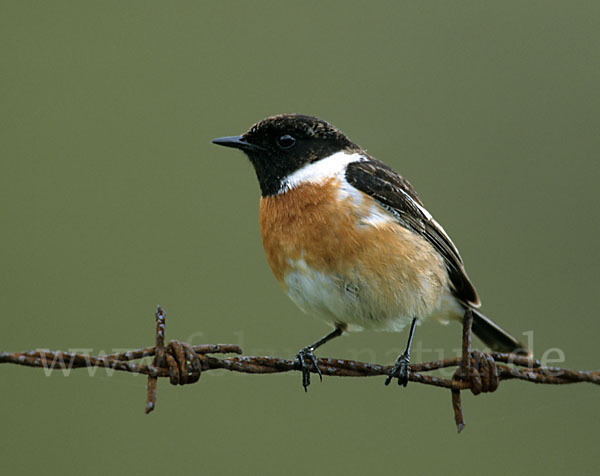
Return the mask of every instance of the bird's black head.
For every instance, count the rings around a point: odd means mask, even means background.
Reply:
[[[351,151],[360,150],[358,146],[351,142],[343,133],[327,122],[311,116],[292,114],[286,114],[269,117],[255,124],[244,135],[218,138],[211,141],[216,144],[240,149],[246,153],[255,169],[263,197],[277,194],[285,178],[305,165],[327,157],[343,150]]]

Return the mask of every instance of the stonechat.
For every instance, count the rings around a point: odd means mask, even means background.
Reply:
[[[530,354],[523,344],[480,312],[480,299],[465,270],[460,254],[448,235],[425,208],[411,184],[388,166],[371,156],[328,122],[307,115],[285,114],[269,117],[255,124],[244,135],[216,138],[213,143],[242,150],[252,163],[261,189],[260,210],[260,229],[268,263],[287,295],[304,311],[330,323],[335,329],[316,342],[300,350],[296,357],[302,369],[302,382],[306,391],[310,381],[309,363],[321,374],[313,350],[346,331],[370,330],[399,332],[411,325],[406,350],[399,356],[385,383],[397,376],[399,384],[406,386],[409,374],[410,348],[416,323],[432,317],[443,322],[462,320],[467,309],[473,311],[473,332],[494,351]]]

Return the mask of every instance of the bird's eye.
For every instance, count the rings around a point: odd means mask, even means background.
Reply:
[[[277,143],[280,148],[286,150],[284,149],[289,149],[295,145],[296,141],[296,139],[292,136],[288,134],[286,134],[281,136],[277,139]]]

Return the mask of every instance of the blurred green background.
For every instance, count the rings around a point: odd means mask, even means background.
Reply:
[[[153,344],[155,304],[168,310],[167,336],[197,343],[241,342],[246,353],[289,357],[328,330],[321,322],[303,314],[281,292],[264,259],[257,224],[259,189],[250,165],[241,153],[211,146],[211,137],[243,133],[252,123],[274,113],[301,112],[328,119],[374,155],[410,178],[427,206],[455,240],[483,300],[483,310],[515,334],[532,330],[537,357],[554,347],[564,352],[566,368],[599,368],[597,307],[600,229],[599,168],[600,3],[596,2],[348,2],[160,2],[156,1],[52,2],[3,1],[0,6],[1,96],[0,240],[2,316],[0,350],[85,349],[98,353]],[[255,376],[207,372],[195,386],[176,388],[161,380],[156,412],[144,416],[145,378],[103,372],[45,376],[43,370],[2,365],[0,468],[1,474],[181,474],[188,471],[221,474],[499,474],[598,474],[599,389],[590,385],[547,387],[507,381],[496,394],[463,397],[467,428],[457,436],[448,391],[417,385],[384,387],[382,378],[317,380],[305,395],[298,375]],[[407,335],[362,333],[331,342],[318,355],[392,363]],[[429,323],[416,330],[421,360],[451,355],[460,342],[460,327]]]

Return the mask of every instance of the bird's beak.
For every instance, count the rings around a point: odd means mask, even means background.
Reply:
[[[242,136],[227,136],[213,139],[212,143],[223,146],[228,147],[236,148],[245,151],[259,150],[263,150],[263,148],[250,143],[244,140]]]

